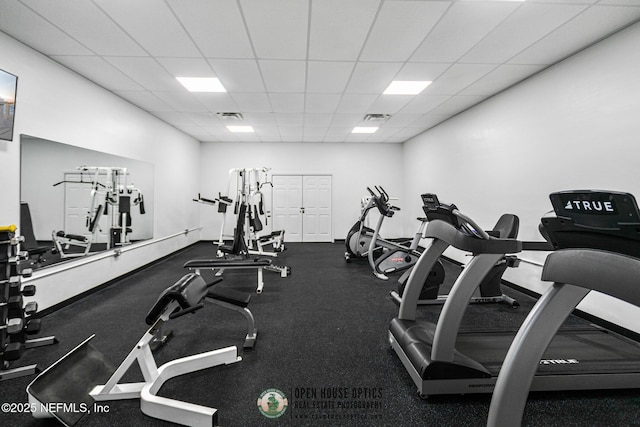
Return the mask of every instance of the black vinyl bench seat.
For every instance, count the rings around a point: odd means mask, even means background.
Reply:
[[[72,240],[79,241],[85,243],[89,240],[86,236],[82,235],[71,234],[67,234],[63,231],[58,231],[55,235],[62,238],[66,238]]]
[[[148,325],[153,325],[171,302],[176,300],[180,309],[185,310],[197,306],[207,293],[207,285],[201,276],[196,274],[191,273],[184,276],[175,284],[164,290],[148,313],[145,320]]]
[[[237,291],[233,289],[222,287],[217,287],[212,289],[207,293],[207,297],[212,299],[217,300],[224,302],[243,308],[247,307],[251,299],[251,294]]]
[[[280,267],[273,265],[271,259],[261,258],[249,259],[245,258],[237,259],[231,259],[220,258],[216,259],[199,259],[187,261],[182,267],[194,270],[198,274],[201,269],[208,269],[216,271],[216,276],[220,276],[226,269],[232,270],[235,269],[256,269],[258,274],[256,292],[261,293],[264,287],[263,274],[262,272],[264,269],[281,273],[281,277],[287,277],[290,271],[289,267]]]
[[[203,260],[191,260],[186,262],[183,266],[185,268],[222,268],[245,267],[249,268],[254,267],[262,267],[271,265],[271,260],[267,259],[239,259],[235,260],[221,259],[207,259]]]

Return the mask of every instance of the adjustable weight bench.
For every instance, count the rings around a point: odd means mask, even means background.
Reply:
[[[242,269],[253,269],[257,270],[257,286],[256,293],[261,293],[264,287],[263,276],[263,270],[279,272],[281,277],[287,277],[290,272],[290,267],[282,267],[273,265],[270,259],[217,259],[191,260],[186,262],[183,267],[195,271],[196,274],[200,274],[200,270],[207,269],[214,271],[216,276],[221,276],[225,270]]]
[[[255,323],[254,316],[248,308],[249,303],[251,298],[251,294],[238,291],[228,288],[212,286],[223,280],[219,278],[206,286],[210,288],[206,296],[206,300],[213,303],[238,312],[244,316],[248,322],[248,332],[245,338],[243,349],[250,350],[255,347],[258,332]]]
[[[29,384],[27,391],[33,416],[37,418],[55,417],[64,424],[70,426],[76,424],[86,413],[94,412],[93,400],[101,401],[139,398],[142,412],[151,417],[189,426],[217,426],[217,409],[158,396],[158,392],[164,383],[172,378],[216,366],[232,364],[242,360],[235,345],[173,360],[157,367],[150,345],[161,325],[170,320],[198,310],[204,306],[203,301],[209,292],[208,287],[200,275],[189,273],[163,292],[147,315],[146,322],[151,325],[117,369],[104,356],[89,343],[93,335],[44,371]],[[134,383],[121,383],[122,378],[137,360],[145,381]]]

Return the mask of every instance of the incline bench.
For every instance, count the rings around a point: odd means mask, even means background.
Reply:
[[[217,426],[217,409],[159,396],[156,395],[164,383],[172,378],[215,366],[233,364],[243,359],[238,354],[236,346],[231,346],[173,360],[158,367],[149,345],[155,338],[156,332],[163,323],[186,314],[195,312],[204,306],[203,301],[209,292],[208,287],[200,275],[188,274],[162,293],[146,317],[147,324],[151,325],[117,369],[114,365],[89,343],[93,336],[86,340],[35,378],[27,388],[32,415],[37,418],[55,417],[65,425],[74,425],[90,410],[60,411],[56,405],[62,403],[69,407],[93,409],[93,400],[102,401],[140,398],[141,411],[148,416],[176,423],[194,426]],[[120,383],[123,377],[137,360],[145,381],[133,383]]]

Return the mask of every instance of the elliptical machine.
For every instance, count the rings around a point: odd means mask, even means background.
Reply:
[[[399,244],[382,238],[371,228],[366,225],[368,213],[375,207],[377,207],[381,204],[387,204],[390,199],[383,187],[375,186],[377,194],[367,186],[367,189],[370,195],[362,199],[361,203],[362,207],[360,216],[357,221],[348,232],[345,242],[346,250],[344,255],[346,262],[350,262],[352,258],[368,258],[368,255],[372,248],[375,254],[380,250],[392,250],[398,247]],[[372,239],[375,244],[371,245]],[[400,209],[394,207],[395,211]],[[413,240],[410,245],[413,245]],[[375,238],[372,237],[377,234]]]
[[[369,249],[367,253],[368,260],[375,276],[382,280],[388,280],[387,274],[403,271],[407,271],[400,279],[401,286],[404,287],[405,278],[421,255],[419,244],[429,218],[419,216],[420,225],[418,230],[410,242],[409,246],[384,240],[383,253],[374,259],[375,246],[380,242],[379,234],[384,220],[393,216],[400,208],[389,204],[390,198],[384,189],[376,186],[377,194],[369,188],[372,203],[378,210],[380,214],[377,224],[369,243]],[[422,289],[420,299],[427,301],[437,301],[439,287],[444,282],[445,272],[443,264],[438,260],[427,277]]]

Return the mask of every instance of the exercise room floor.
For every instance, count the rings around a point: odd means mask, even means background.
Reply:
[[[381,282],[373,276],[366,262],[344,262],[344,243],[293,244],[273,262],[292,267],[291,277],[281,279],[277,273],[265,272],[263,294],[253,294],[250,308],[255,317],[259,332],[256,350],[244,353],[241,348],[246,331],[245,319],[237,313],[212,304],[192,315],[184,316],[166,324],[174,333],[174,337],[154,354],[158,365],[177,358],[236,344],[244,357],[241,362],[224,367],[217,367],[170,380],[161,390],[161,395],[217,408],[221,426],[483,426],[486,422],[491,395],[433,396],[426,400],[420,398],[410,377],[388,344],[387,333],[389,323],[398,309],[388,298],[389,291],[395,289],[395,282]],[[184,275],[183,262],[192,259],[213,258],[215,246],[202,241],[45,317],[41,335],[56,335],[60,342],[56,345],[27,350],[15,366],[37,363],[44,369],[93,333],[93,345],[118,366],[146,330],[145,315],[161,292]],[[526,409],[523,426],[640,426],[640,391],[616,391],[532,393]],[[533,299],[507,288],[505,292],[523,304],[517,309],[495,304],[473,305],[464,318],[464,327],[517,327],[532,305]],[[138,399],[99,403],[109,412],[86,415],[77,426],[148,426],[171,425],[141,414]],[[273,388],[283,391],[290,405],[280,418],[270,420],[260,413],[256,402],[264,391]],[[25,403],[27,399],[25,389],[33,376],[0,382],[0,402]],[[256,273],[229,271],[220,285],[255,293]],[[0,424],[6,426],[42,426],[57,425],[51,420],[35,420],[27,413],[4,413],[0,414]],[[419,315],[428,320],[436,321],[440,306],[419,308]],[[451,283],[458,271],[457,266],[447,265],[447,283]],[[135,371],[126,377],[127,381],[137,381],[142,375]]]

